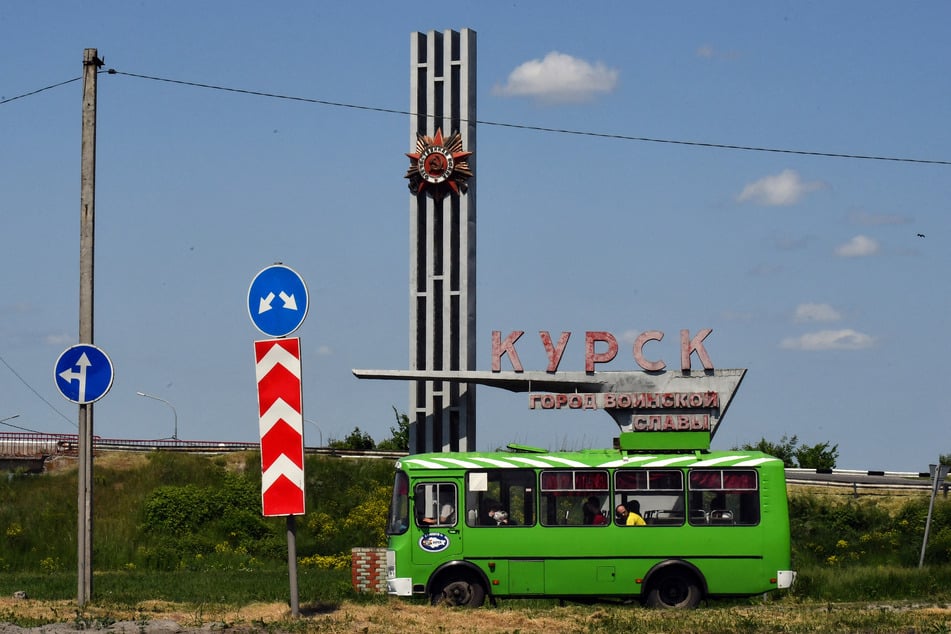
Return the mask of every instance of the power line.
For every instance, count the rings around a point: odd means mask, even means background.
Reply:
[[[832,158],[838,158],[940,165],[951,165],[951,161],[845,153],[839,153],[775,148],[657,138],[576,130],[481,120],[476,120],[475,124],[532,131],[628,141],[690,146],[719,149],[788,154]],[[207,89],[280,99],[297,101],[335,107],[411,116],[417,116],[417,113],[403,110],[369,106],[256,91],[138,74],[120,71],[110,68],[107,73]]]
[[[0,420],[0,424],[16,429],[27,432],[36,434],[40,434],[45,433],[36,430],[30,429],[1,421]]]
[[[62,418],[73,425],[75,427],[79,425],[63,414],[26,381],[0,354],[0,362],[8,368],[13,375],[41,400],[45,403]]]
[[[0,99],[0,105],[4,104],[23,98],[30,96],[80,80],[83,77],[76,77],[71,79],[48,86],[19,95],[9,98]]]
[[[286,100],[297,101],[322,105],[392,114],[407,115],[412,115],[416,113],[394,109],[367,106],[309,98],[293,96],[207,84],[125,72],[110,68],[107,73],[155,81],[208,89],[229,92]]]
[[[879,161],[951,166],[951,161],[943,160],[842,153],[788,149],[760,146],[753,146],[649,137],[547,127],[482,120],[476,120],[476,124],[496,127],[625,141],[674,145],[718,149],[846,159]],[[416,117],[418,113],[396,109],[362,105],[222,86],[120,71],[111,68],[104,72],[110,74],[193,87],[269,98],[309,103],[326,106]],[[7,99],[0,100],[0,105],[70,83],[82,78],[75,78]]]

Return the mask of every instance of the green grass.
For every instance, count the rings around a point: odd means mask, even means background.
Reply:
[[[286,601],[288,592],[284,519],[260,517],[260,456],[256,453],[212,457],[156,452],[146,455],[97,455],[94,476],[95,485],[94,596],[125,603],[154,599],[176,602],[241,604],[248,601]],[[793,565],[801,577],[788,596],[794,600],[825,601],[929,600],[951,602],[951,500],[937,499],[925,569],[916,569],[928,501],[925,495],[895,499],[887,495],[836,498],[793,490],[790,495]],[[319,569],[312,563],[330,556],[346,557],[354,546],[382,545],[393,464],[389,461],[307,457],[307,513],[297,521],[300,602],[354,600],[348,571]],[[67,599],[76,597],[76,471],[67,469],[38,476],[15,473],[0,479],[0,598],[22,589],[34,598]]]
[[[145,572],[125,572],[107,571],[93,573],[93,595],[96,601],[131,606],[143,601],[154,600],[194,604],[209,603],[229,605],[240,605],[255,602],[276,602],[289,601],[290,578],[286,569],[271,568],[266,570],[246,571],[206,571],[202,573],[149,571]],[[0,575],[0,596],[10,596],[18,590],[26,591],[32,600],[67,600],[76,598],[78,582],[76,573],[64,573],[40,574],[19,572]],[[298,595],[301,602],[335,603],[345,600],[358,600],[358,595],[352,590],[349,570],[325,570],[307,568],[298,570]]]
[[[275,567],[256,571],[158,572],[154,571],[96,572],[94,579],[94,599],[83,611],[68,602],[76,596],[76,574],[15,573],[0,575],[0,596],[10,596],[15,590],[26,590],[34,600],[45,607],[42,617],[19,614],[16,607],[0,608],[0,622],[14,623],[24,628],[60,622],[70,622],[78,629],[101,629],[118,620],[146,623],[154,619],[174,618],[188,628],[217,623],[263,632],[338,633],[358,631],[449,632],[477,631],[479,623],[522,623],[504,632],[553,631],[537,624],[558,622],[558,632],[679,633],[724,633],[782,632],[791,633],[852,632],[891,634],[898,632],[938,633],[951,631],[947,612],[926,609],[922,604],[940,607],[948,605],[951,569],[918,570],[884,568],[806,571],[804,588],[823,589],[812,596],[796,591],[739,599],[726,599],[704,602],[697,610],[682,612],[657,611],[615,600],[587,602],[508,599],[464,615],[467,611],[428,607],[422,599],[398,600],[382,596],[357,595],[351,590],[349,570],[330,571],[307,568],[299,571],[299,600],[303,619],[297,620],[285,616],[263,620],[239,616],[239,608],[259,603],[289,604],[289,581],[286,571]],[[915,601],[896,600],[906,592],[915,593]]]
[[[109,454],[97,457],[94,467],[94,570],[204,571],[257,569],[286,563],[286,526],[283,518],[262,518],[260,495],[260,457],[256,452],[214,457],[155,452],[145,455]],[[381,546],[393,466],[392,461],[307,457],[307,514],[297,522],[297,553],[302,558],[348,554],[353,546]],[[77,480],[74,467],[41,475],[13,474],[0,479],[0,573],[17,571],[55,574],[76,569]]]
[[[951,565],[929,566],[922,569],[892,565],[888,566],[853,566],[840,568],[828,567],[811,567],[801,571],[791,594],[801,599],[835,601],[881,601],[926,599],[930,601],[951,602]]]

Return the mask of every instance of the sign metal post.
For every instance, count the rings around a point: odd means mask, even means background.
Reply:
[[[299,328],[307,314],[309,303],[306,285],[299,274],[279,262],[258,272],[249,288],[247,306],[252,323],[261,332],[276,339],[255,342],[262,466],[262,509],[265,516],[286,516],[291,613],[295,617],[299,617],[299,599],[296,557],[296,515],[304,513],[304,461],[300,339],[285,337]]]

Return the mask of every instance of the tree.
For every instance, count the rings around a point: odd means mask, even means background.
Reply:
[[[738,448],[734,446],[734,450],[759,451],[773,456],[782,460],[786,468],[792,468],[831,469],[835,468],[838,455],[838,445],[832,445],[828,442],[820,443],[813,445],[799,445],[799,438],[795,435],[789,437],[784,434],[778,443],[773,443],[763,438],[756,444],[745,444]]]
[[[358,426],[343,440],[332,440],[327,444],[332,448],[358,450],[373,450],[376,446],[375,442],[371,436],[366,432],[361,431]]]
[[[838,444],[830,446],[830,443],[824,442],[812,446],[804,445],[795,450],[795,455],[799,468],[822,469],[834,469],[838,456]]]
[[[391,438],[382,441],[377,445],[377,449],[387,451],[408,451],[409,447],[409,417],[405,414],[400,414],[394,405],[393,411],[396,418],[397,428],[390,427]]]
[[[795,435],[790,438],[785,435],[783,435],[778,444],[770,442],[763,438],[756,444],[751,444],[747,443],[738,448],[734,446],[734,450],[759,451],[773,456],[782,460],[787,468],[791,468],[796,466],[795,460],[796,448],[798,444],[798,439]]]

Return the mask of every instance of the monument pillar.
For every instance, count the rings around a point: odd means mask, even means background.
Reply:
[[[412,34],[410,76],[411,107],[410,144],[417,152],[408,154],[412,163],[406,177],[410,179],[409,358],[411,370],[476,370],[476,188],[473,176],[476,141],[476,33],[470,29]],[[411,382],[409,404],[409,453],[461,451],[473,451],[476,447],[475,410],[475,385],[457,382],[420,380]]]

